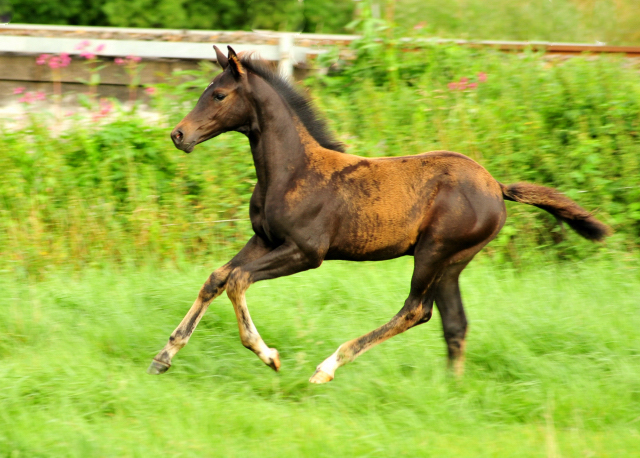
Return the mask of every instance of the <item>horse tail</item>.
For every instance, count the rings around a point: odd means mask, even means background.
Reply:
[[[580,235],[587,239],[594,241],[600,241],[612,233],[611,228],[594,218],[592,214],[581,207],[576,203],[555,189],[528,183],[521,182],[509,185],[500,184],[504,199],[535,206],[549,212],[559,220],[565,222]]]

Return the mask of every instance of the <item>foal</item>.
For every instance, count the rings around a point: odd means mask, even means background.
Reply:
[[[458,375],[462,373],[467,323],[461,299],[458,280],[460,273],[478,252],[498,234],[506,219],[504,199],[541,207],[568,224],[581,235],[592,240],[600,240],[609,234],[609,228],[595,219],[586,211],[554,189],[525,183],[506,186],[496,181],[483,167],[464,155],[444,150],[403,157],[367,158],[344,154],[344,146],[333,139],[306,99],[285,80],[276,75],[264,61],[239,56],[229,47],[228,57],[214,46],[222,71],[204,91],[193,110],[170,133],[175,146],[189,154],[198,144],[230,130],[240,132],[248,136],[257,176],[257,183],[250,202],[250,217],[254,235],[235,257],[212,273],[189,311],[149,367],[148,373],[161,374],[169,368],[173,357],[187,342],[211,301],[226,289],[236,314],[242,343],[274,370],[280,370],[280,359],[277,350],[266,345],[252,322],[245,300],[245,292],[252,283],[319,267],[324,260],[338,259],[357,261],[383,260],[408,255],[415,257],[409,296],[400,310],[388,323],[366,334],[343,344],[319,366],[309,381],[322,384],[333,379],[336,369],[383,341],[429,320],[435,303],[440,311],[450,364]]]

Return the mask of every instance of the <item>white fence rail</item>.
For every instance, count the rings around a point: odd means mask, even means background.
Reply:
[[[292,75],[294,66],[305,66],[309,55],[316,55],[325,51],[322,46],[337,44],[347,44],[358,36],[284,33],[266,31],[244,32],[210,31],[196,31],[161,29],[140,29],[105,27],[82,27],[11,24],[0,26],[0,53],[35,54],[45,53],[54,54],[64,53],[79,54],[78,46],[83,40],[91,39],[93,49],[98,45],[105,45],[96,55],[108,57],[114,57],[132,55],[150,59],[172,58],[176,59],[215,60],[212,43],[222,48],[231,45],[237,52],[246,51],[255,51],[264,59],[278,62],[280,71],[287,75]]]

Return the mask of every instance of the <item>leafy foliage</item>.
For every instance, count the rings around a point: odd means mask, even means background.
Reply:
[[[168,137],[168,126],[150,126],[138,119],[123,116],[99,128],[81,127],[54,139],[47,129],[38,124],[17,134],[6,133],[3,145],[7,152],[0,159],[0,166],[5,169],[0,197],[0,250],[5,261],[33,270],[57,262],[79,265],[107,260],[145,259],[145,252],[155,259],[174,259],[186,255],[218,253],[245,242],[249,226],[245,221],[248,213],[248,200],[254,183],[251,157],[247,147],[232,135],[202,149],[200,157],[192,162],[176,153]],[[239,220],[216,224],[208,222],[215,220]]]
[[[18,2],[14,6],[15,14],[13,22],[52,24],[87,25],[101,25],[123,27],[148,27],[223,30],[240,30],[263,29],[286,31],[327,32],[344,32],[343,26],[350,21],[353,10],[353,1],[346,2],[335,0],[309,0],[302,2],[295,0],[189,0],[109,0],[102,2],[91,0],[72,0],[62,3],[52,0],[37,0],[29,2]]]
[[[353,19],[355,9],[366,10],[379,19],[386,18],[405,35],[412,33],[415,27],[427,36],[489,40],[537,40],[593,43],[597,41],[620,45],[640,45],[640,17],[637,13],[637,0],[555,0],[551,2],[538,0],[494,0],[489,7],[485,0],[453,0],[445,2],[436,0],[309,0],[108,0],[101,2],[94,0],[32,0],[27,2],[12,2],[15,13],[13,21],[19,23],[89,25],[227,30],[241,30],[262,29],[327,33],[344,33],[346,25]]]
[[[60,2],[52,0],[31,0],[27,2],[21,2],[13,1],[13,17],[12,22],[17,23],[51,24],[62,25],[107,25],[107,18],[102,9],[103,2],[98,0],[67,0],[64,2]]]
[[[619,253],[637,249],[640,239],[640,143],[640,87],[634,63],[615,57],[580,57],[563,61],[532,53],[521,55],[400,40],[379,21],[365,19],[358,26],[371,29],[349,51],[332,53],[333,70],[326,76],[313,76],[305,84],[339,136],[349,147],[347,152],[367,156],[404,155],[439,149],[459,151],[479,161],[501,182],[529,181],[558,188],[617,231],[604,245],[589,243],[561,227],[548,214],[528,206],[509,203],[507,225],[485,253],[518,265],[533,258],[550,255],[575,259],[601,252]],[[0,192],[0,257],[3,263],[35,271],[60,263],[82,265],[110,260],[155,260],[228,256],[249,238],[248,203],[256,179],[246,138],[238,134],[226,134],[200,146],[188,157],[175,150],[168,137],[169,130],[188,112],[217,70],[205,62],[199,71],[178,72],[156,91],[155,110],[166,115],[164,122],[151,124],[127,112],[109,122],[93,126],[78,118],[76,127],[56,136],[37,115],[26,129],[2,131],[0,165],[4,180]]]

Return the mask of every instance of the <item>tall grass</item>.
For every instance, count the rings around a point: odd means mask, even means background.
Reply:
[[[281,373],[274,373],[240,345],[235,317],[226,297],[217,298],[168,373],[157,377],[144,374],[147,364],[189,307],[202,282],[216,263],[167,267],[85,269],[82,273],[64,269],[32,282],[8,273],[0,274],[0,455],[5,456],[138,456],[292,456],[405,456],[634,457],[640,443],[640,340],[638,336],[640,277],[637,262],[567,264],[520,272],[479,259],[462,276],[462,289],[470,322],[466,375],[459,381],[446,376],[445,349],[437,312],[432,321],[378,346],[338,371],[335,381],[319,387],[306,382],[316,366],[341,343],[383,324],[400,308],[408,290],[412,262],[408,257],[389,262],[356,264],[328,262],[321,269],[252,286],[247,299],[255,321],[266,342],[280,349],[283,365]]]

